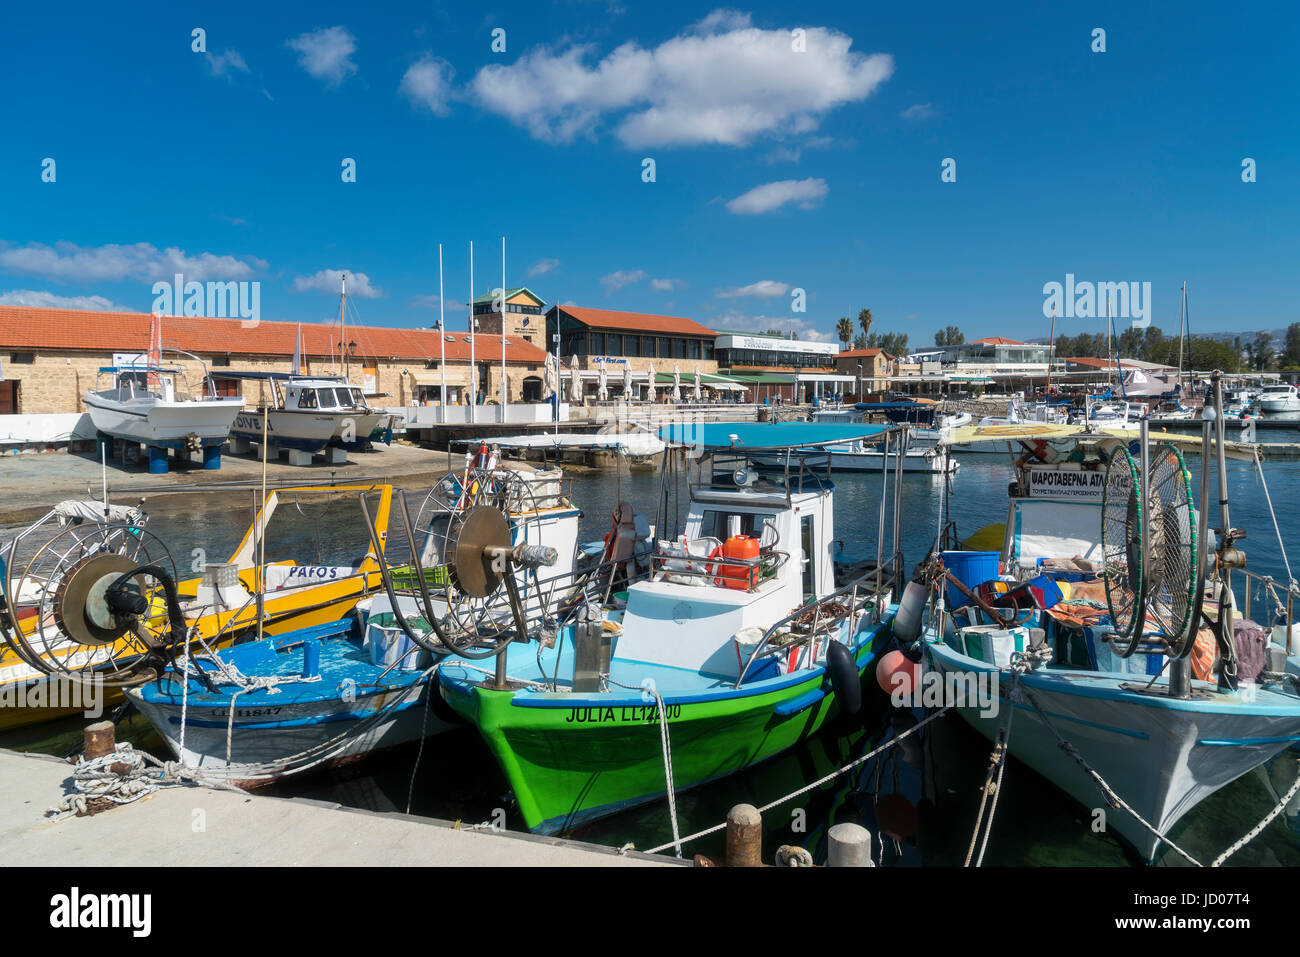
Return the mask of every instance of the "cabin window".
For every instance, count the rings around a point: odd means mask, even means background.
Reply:
[[[766,522],[774,522],[774,515],[770,513],[733,512],[716,509],[707,509],[702,512],[701,517],[700,536],[716,538],[723,541],[733,536],[740,535],[759,537],[764,545],[770,545],[774,540],[773,530],[764,528]]]
[[[314,390],[308,390],[300,390],[299,395],[298,408],[307,409],[314,409],[318,407],[318,403],[316,394]]]
[[[801,541],[802,587],[805,600],[810,600],[816,595],[815,584],[814,516],[810,514],[802,516],[800,524]]]

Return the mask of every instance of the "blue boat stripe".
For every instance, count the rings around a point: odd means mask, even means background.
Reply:
[[[1290,743],[1300,741],[1300,735],[1234,739],[1200,739],[1196,742],[1198,746],[1214,747],[1233,746],[1249,746],[1269,744]]]

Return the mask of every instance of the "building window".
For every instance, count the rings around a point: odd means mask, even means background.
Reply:
[[[699,339],[689,340],[689,359],[700,359],[701,355],[701,344]]]
[[[14,364],[34,364],[35,360],[35,353],[31,352],[15,352],[10,354],[10,362]]]
[[[594,356],[603,355],[605,351],[605,336],[603,332],[589,332],[589,350],[588,354]]]
[[[704,340],[702,346],[703,352],[701,357],[705,360],[712,360],[714,357],[714,343],[710,340]]]
[[[686,340],[681,338],[675,338],[672,340],[673,354],[673,358],[682,359],[686,359]]]
[[[623,338],[622,334],[616,333],[609,333],[606,337],[606,354],[612,356],[619,356],[623,355]]]
[[[231,359],[229,355],[223,356],[214,356],[212,359],[212,367],[229,367],[231,364]]]

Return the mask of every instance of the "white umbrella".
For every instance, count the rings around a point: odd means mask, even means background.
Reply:
[[[599,371],[598,388],[598,399],[605,402],[608,398],[608,378],[605,364],[602,363]]]
[[[545,388],[549,395],[553,395],[559,393],[559,377],[556,358],[554,354],[548,351],[546,355],[544,376]]]
[[[672,400],[675,403],[681,403],[680,375],[680,369],[675,363],[673,373]]]
[[[698,368],[694,370],[693,390],[694,394],[693,397],[696,402],[698,402],[702,399],[701,382],[701,377]]]
[[[632,375],[630,367],[625,364],[623,371],[623,401],[630,401],[632,396]]]
[[[653,403],[655,399],[656,381],[656,374],[654,368],[653,363],[649,363],[647,371],[648,381],[648,399]]]
[[[583,396],[583,392],[578,365],[578,358],[576,354],[571,355],[570,367],[571,385],[571,400],[575,402],[580,402]]]

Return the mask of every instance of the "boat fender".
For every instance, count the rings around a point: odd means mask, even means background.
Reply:
[[[842,711],[849,715],[855,715],[860,711],[862,703],[861,684],[859,672],[852,652],[844,645],[836,641],[831,641],[827,649],[826,666],[836,698]]]

